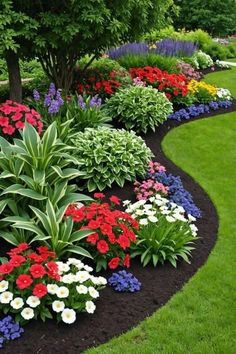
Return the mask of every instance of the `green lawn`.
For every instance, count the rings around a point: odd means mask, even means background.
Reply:
[[[236,112],[211,118],[190,122],[171,131],[165,138],[163,142],[163,149],[170,159],[195,178],[208,193],[216,206],[220,220],[220,225],[217,243],[206,263],[184,287],[182,291],[178,293],[161,309],[130,332],[112,340],[104,345],[86,352],[90,354],[160,354],[236,354],[236,307],[235,303],[236,291],[236,218],[235,202],[236,192],[236,149],[235,145],[236,137]],[[219,77],[219,86],[233,86],[229,77],[229,72],[212,74],[215,83]],[[231,71],[233,83],[236,76],[236,69]]]
[[[236,98],[236,67],[232,67],[232,69],[227,71],[220,71],[213,73],[211,73],[205,76],[204,81],[208,82],[208,83],[217,85],[219,87],[227,88],[231,91],[234,98]]]

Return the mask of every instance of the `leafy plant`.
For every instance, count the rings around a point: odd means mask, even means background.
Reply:
[[[157,126],[161,124],[167,119],[168,115],[172,113],[173,109],[172,105],[167,98],[164,93],[157,92],[156,88],[139,86],[131,86],[126,88],[122,89],[117,92],[107,101],[106,108],[109,114],[117,119],[125,125],[126,129],[134,129],[137,133],[142,132],[146,133],[150,128],[154,131]]]
[[[22,221],[22,218],[29,220],[35,217],[31,207],[35,207],[44,212],[49,199],[55,212],[61,215],[69,204],[82,200],[92,200],[89,197],[76,193],[77,187],[67,183],[72,179],[84,174],[78,170],[79,162],[75,157],[70,156],[73,147],[64,144],[58,137],[56,123],[51,124],[41,138],[37,131],[27,122],[22,134],[22,140],[16,138],[13,144],[8,143],[4,138],[0,137],[0,210],[2,217],[15,217]],[[9,229],[10,219],[0,220],[1,230],[1,236],[7,241],[15,245],[19,243],[32,239],[32,231],[26,228],[18,230],[13,226]],[[73,164],[77,168],[70,168]]]
[[[149,160],[152,155],[151,151],[146,145],[144,141],[133,132],[128,132],[125,130],[119,130],[103,128],[97,129],[87,129],[83,132],[77,134],[75,138],[73,139],[75,155],[80,164],[80,171],[83,173],[79,177],[79,182],[82,188],[86,188],[90,191],[93,191],[97,189],[101,191],[107,187],[111,187],[113,183],[116,183],[122,187],[126,181],[134,181],[137,175],[138,177],[144,176]]]
[[[196,219],[190,215],[186,219],[184,215],[184,209],[171,202],[169,208],[169,200],[157,194],[153,197],[146,201],[144,199],[133,204],[128,204],[126,211],[130,213],[135,219],[139,221],[140,227],[137,231],[137,243],[132,246],[131,257],[141,256],[141,263],[145,266],[151,261],[155,267],[159,263],[163,264],[165,261],[169,261],[175,268],[177,264],[176,262],[179,257],[189,263],[189,257],[193,248],[192,244],[197,238],[197,227],[191,222]]]

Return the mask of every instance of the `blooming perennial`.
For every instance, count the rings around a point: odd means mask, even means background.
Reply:
[[[12,317],[8,315],[0,320],[0,349],[2,349],[5,343],[18,338],[21,337],[21,336],[24,331],[24,330],[18,323],[14,322],[13,318]]]
[[[92,229],[94,232],[86,238],[86,244],[83,244],[83,247],[88,249],[94,258],[97,265],[97,272],[102,268],[106,269],[107,265],[111,269],[115,269],[119,266],[130,267],[130,260],[129,251],[131,244],[136,241],[135,233],[138,228],[138,222],[131,217],[128,213],[115,209],[115,206],[120,206],[120,200],[115,196],[111,196],[110,199],[111,204],[100,201],[106,196],[101,193],[95,193],[94,196],[97,200],[88,205],[82,207],[74,205],[69,206],[65,215],[71,216],[79,229]]]
[[[40,134],[43,128],[43,125],[40,114],[36,110],[32,109],[25,105],[9,100],[6,101],[6,102],[0,105],[0,132],[4,135],[10,135],[8,136],[14,135],[20,130],[24,128],[26,122],[27,122],[35,127]]]
[[[106,279],[99,277],[94,277],[91,273],[93,269],[75,258],[69,258],[67,262],[63,263],[55,260],[56,255],[45,246],[41,246],[37,248],[37,252],[32,251],[27,243],[22,243],[8,252],[10,259],[5,263],[0,266],[0,274],[1,278],[0,285],[0,308],[6,313],[12,312],[16,314],[16,321],[23,323],[32,319],[40,317],[44,322],[46,318],[52,318],[52,314],[55,313],[58,321],[62,321],[69,324],[74,322],[76,318],[76,312],[86,311],[92,314],[91,305],[89,311],[86,310],[86,306],[99,297],[98,290],[102,288],[106,283]],[[83,287],[82,292],[80,287]]]
[[[123,270],[116,273],[113,273],[111,277],[108,280],[108,284],[113,287],[114,290],[118,292],[131,292],[131,293],[139,291],[141,288],[141,284],[135,276],[131,273],[127,272]]]

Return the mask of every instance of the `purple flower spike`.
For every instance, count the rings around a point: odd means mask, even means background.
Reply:
[[[100,99],[98,95],[94,95],[96,96],[92,97],[89,103],[90,108],[92,108],[97,107],[97,108],[101,107],[102,102],[101,97]]]
[[[78,97],[78,105],[79,105],[81,109],[85,109],[86,107],[86,103],[85,103],[83,98],[80,94]]]
[[[51,97],[48,93],[47,95],[46,93],[44,101],[44,105],[45,107],[49,107],[51,104],[51,100],[52,102]]]
[[[54,83],[50,83],[48,94],[51,96],[55,96],[56,92],[56,88]]]
[[[39,101],[40,100],[40,96],[39,92],[35,89],[33,91],[33,97],[35,101]]]

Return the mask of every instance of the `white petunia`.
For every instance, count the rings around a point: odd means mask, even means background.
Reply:
[[[76,281],[76,278],[74,274],[70,273],[68,274],[66,274],[62,276],[61,281],[66,284],[71,284]]]
[[[3,304],[7,304],[11,302],[13,298],[13,293],[9,292],[11,291],[6,291],[2,293],[1,292],[0,298],[0,302]]]
[[[3,292],[7,290],[8,288],[9,282],[4,280],[3,279],[0,283],[0,292]]]
[[[172,212],[169,210],[163,209],[165,210],[161,210],[161,214],[164,215],[168,215]]]
[[[10,304],[13,309],[17,309],[17,310],[21,308],[22,306],[23,308],[24,303],[23,299],[19,297],[16,297],[15,299],[10,302]]]
[[[181,221],[186,222],[187,220],[183,215],[178,213],[174,213],[173,216],[175,219]]]
[[[150,216],[151,215],[155,215],[156,214],[156,210],[147,210],[146,209],[145,214]]]
[[[86,281],[90,278],[90,274],[86,271],[78,271],[76,274],[76,281],[80,282],[81,283],[85,282]]]
[[[90,278],[94,285],[106,285],[107,283],[107,282],[106,278],[99,276],[100,277],[91,276],[91,278]]]
[[[158,220],[156,216],[150,215],[149,217],[148,215],[148,220],[154,223],[156,223]]]
[[[141,209],[137,209],[135,213],[137,216],[140,216],[144,214],[144,210]]]
[[[175,222],[176,220],[174,217],[167,215],[166,218],[167,221],[171,223]]]
[[[40,305],[40,299],[36,296],[29,296],[27,300],[26,301],[26,302],[30,307],[35,308]]]
[[[139,224],[142,225],[148,225],[148,219],[144,218],[146,219],[142,218],[144,219],[140,219]]]
[[[54,295],[55,295],[57,290],[58,290],[58,285],[54,284],[48,284],[47,286],[47,290],[49,294]]]
[[[25,320],[29,320],[33,318],[34,316],[34,312],[32,308],[27,307],[25,308],[21,311],[21,315]]]
[[[60,287],[59,286],[56,292],[57,297],[60,298],[67,298],[69,295],[69,289],[67,287],[63,286]]]
[[[76,318],[76,313],[73,309],[65,308],[62,313],[61,315],[62,319],[63,322],[69,324],[71,324],[75,322]]]
[[[152,205],[150,204],[146,204],[145,206],[144,204],[144,209],[147,210],[148,210],[152,209]]]
[[[88,290],[88,288],[87,287],[83,285],[78,285],[80,286],[76,286],[76,289],[79,294],[87,294]]]
[[[90,296],[93,298],[98,298],[99,297],[99,293],[95,288],[90,286],[88,289],[89,291]]]
[[[70,270],[70,266],[67,264],[60,261],[56,262],[57,266],[58,264],[58,269],[60,274],[63,273],[65,273],[69,271]]]
[[[67,262],[66,261],[67,265],[75,265],[83,263],[79,260],[80,259],[75,258],[69,258]]]
[[[55,300],[54,302],[53,300],[52,307],[53,311],[57,313],[62,312],[64,310],[65,306],[64,302],[62,301]]]
[[[86,301],[85,306],[87,312],[91,314],[93,314],[96,308],[95,304],[91,301]]]
[[[190,222],[191,221],[195,222],[196,220],[197,219],[190,214],[188,214],[188,218]]]
[[[92,272],[93,270],[93,268],[87,265],[85,265],[84,268],[87,272]]]
[[[126,206],[130,204],[131,202],[129,200],[125,200],[124,202],[123,200],[123,206]]]
[[[155,197],[154,196],[149,198],[150,202],[154,203],[153,202],[155,201]]]

